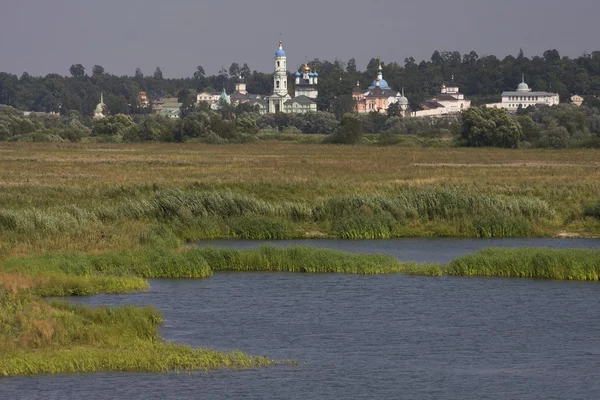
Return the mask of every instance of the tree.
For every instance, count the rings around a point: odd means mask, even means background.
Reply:
[[[241,74],[242,79],[246,79],[251,75],[251,71],[247,63],[244,63],[240,71],[240,76]]]
[[[105,71],[105,70],[102,66],[98,65],[94,65],[92,71],[93,76],[99,76],[104,75]]]
[[[391,103],[388,107],[387,113],[388,117],[402,117],[402,110],[401,105],[397,102]]]
[[[566,128],[558,125],[554,121],[545,128],[537,144],[538,146],[543,147],[562,148],[566,148],[568,144],[569,137],[569,133]]]
[[[358,116],[351,114],[345,114],[342,119],[338,131],[334,134],[327,137],[324,143],[341,144],[357,144],[361,142],[363,137],[363,125],[361,120]]]
[[[205,77],[205,72],[204,68],[200,65],[198,66],[197,66],[196,70],[193,75],[194,78],[197,79],[201,79]]]
[[[141,69],[140,68],[136,68],[135,72],[135,76],[134,76],[136,80],[141,80],[145,77],[144,76]]]
[[[540,130],[535,123],[528,115],[517,116],[517,121],[521,128],[523,132],[523,140],[532,143],[536,141],[540,138]]]
[[[332,110],[337,119],[341,119],[344,115],[348,113],[352,113],[355,107],[356,103],[351,94],[344,94],[346,95],[335,96],[332,106]]]
[[[519,146],[523,133],[521,126],[512,119],[506,110],[493,108],[479,107],[472,107],[462,112],[461,121],[456,127],[457,135],[457,144],[461,146],[472,147],[492,147],[515,148]]]
[[[234,77],[239,77],[240,75],[240,67],[238,63],[235,62],[231,64],[229,68],[229,76]]]
[[[355,58],[351,58],[348,62],[346,67],[346,71],[349,73],[356,73],[357,71],[356,61]]]
[[[85,76],[85,69],[82,64],[75,64],[71,66],[69,70],[72,76],[75,77],[81,77]]]
[[[153,76],[155,79],[162,80],[163,78],[163,74],[160,68],[161,67],[156,67],[155,71],[154,72]]]
[[[181,118],[185,118],[188,115],[196,111],[196,99],[195,92],[191,90],[185,90],[185,92],[181,95],[179,99],[182,103],[180,108],[181,114]]]

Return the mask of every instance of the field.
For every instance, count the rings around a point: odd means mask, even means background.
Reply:
[[[600,150],[519,150],[356,146],[339,146],[275,141],[240,145],[161,144],[109,145],[1,143],[0,151],[0,375],[106,371],[153,371],[265,367],[279,362],[238,352],[224,353],[164,343],[157,333],[162,316],[153,309],[76,307],[66,303],[43,300],[43,296],[121,293],[148,289],[146,278],[205,278],[218,271],[279,271],[312,273],[403,274],[517,277],[598,281],[600,270],[597,251],[489,250],[442,265],[403,264],[388,256],[351,255],[339,252],[306,248],[279,249],[270,247],[247,251],[183,248],[183,242],[212,238],[280,239],[289,238],[372,238],[440,236],[485,237],[531,236],[600,237]]]
[[[366,146],[335,146],[274,142],[242,145],[148,145],[2,144],[0,151],[0,237],[0,257],[44,250],[72,250],[93,251],[134,247],[155,225],[166,226],[185,240],[232,237],[265,239],[314,237],[367,238],[421,236],[600,236],[599,218],[584,212],[600,202],[600,150],[528,150],[378,147]]]

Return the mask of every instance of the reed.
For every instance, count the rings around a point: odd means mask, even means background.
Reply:
[[[401,262],[392,256],[380,254],[357,254],[328,249],[299,246],[282,247],[265,245],[255,249],[240,250],[228,248],[220,248],[209,246],[192,248],[188,250],[201,256],[215,272],[228,271],[258,271],[314,273],[380,274],[402,273],[407,270],[416,270],[417,264],[413,262]]]
[[[251,356],[239,351],[221,352],[209,349],[193,348],[188,346],[163,343],[157,344],[141,342],[133,342],[128,347],[104,348],[92,348],[80,347],[64,349],[45,349],[34,352],[19,350],[0,354],[0,376],[31,375],[100,372],[149,372],[162,373],[172,371],[212,371],[222,369],[231,369],[235,370],[263,368],[285,363],[271,360],[266,357]]]
[[[598,281],[600,274],[600,250],[573,249],[524,248],[512,249],[490,248],[474,254],[464,256],[452,261],[445,270],[448,275],[459,276],[480,276],[525,278],[565,280]]]
[[[222,352],[206,349],[195,349],[188,346],[165,343],[159,337],[157,327],[162,321],[162,316],[152,308],[126,307],[109,307],[91,308],[58,301],[44,302],[24,292],[14,292],[0,286],[0,376],[94,372],[101,371],[164,372],[174,370],[186,370],[244,369],[264,367],[278,363],[263,357],[253,357],[237,351]]]

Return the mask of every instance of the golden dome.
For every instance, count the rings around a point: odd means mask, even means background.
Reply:
[[[306,73],[310,72],[310,66],[309,68],[308,64],[305,64],[304,68],[303,69],[304,72]]]

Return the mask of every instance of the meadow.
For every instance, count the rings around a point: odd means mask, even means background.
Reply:
[[[345,146],[289,143],[274,141],[240,145],[163,144],[104,145],[96,144],[37,144],[3,143],[0,152],[0,257],[43,251],[66,250],[93,251],[136,247],[158,225],[174,231],[178,237],[188,241],[219,238],[281,239],[288,238],[314,238],[469,237],[600,236],[600,220],[597,210],[600,199],[600,150],[527,150]]]
[[[349,254],[327,249],[263,247],[251,250],[184,247],[184,242],[221,238],[274,239],[301,238],[376,238],[440,236],[455,237],[600,236],[600,150],[520,150],[447,148],[344,146],[268,141],[243,145],[161,144],[133,144],[129,145],[1,143],[0,148],[0,375],[108,371],[154,371],[265,367],[279,362],[234,351],[226,353],[166,343],[157,334],[162,317],[156,310],[129,307],[93,309],[44,299],[48,296],[75,296],[148,290],[148,278],[207,278],[219,271],[269,271],[302,273],[403,274],[437,276],[487,276],[598,281],[600,253],[593,251],[532,249],[516,250],[491,249],[457,259],[447,265],[421,265],[399,261],[389,256]]]

